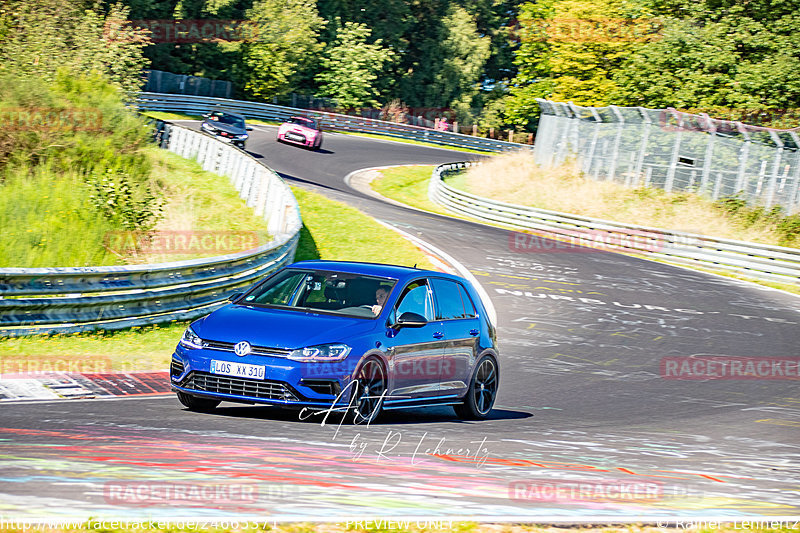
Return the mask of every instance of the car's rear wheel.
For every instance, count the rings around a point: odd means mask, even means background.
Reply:
[[[479,361],[472,377],[468,391],[463,403],[453,407],[459,418],[478,420],[486,418],[491,410],[495,400],[498,388],[498,368],[496,362],[491,356],[485,355]]]
[[[360,368],[353,392],[354,396],[351,401],[353,423],[358,424],[370,423],[377,418],[380,413],[387,386],[386,373],[382,363],[376,357],[370,357]]]
[[[217,407],[222,401],[206,398],[197,397],[186,393],[181,392],[177,392],[177,397],[182,404],[189,409],[195,411],[210,411]]]

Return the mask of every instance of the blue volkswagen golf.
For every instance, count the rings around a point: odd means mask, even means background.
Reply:
[[[303,261],[285,267],[243,293],[231,296],[231,303],[190,324],[174,351],[170,370],[172,386],[182,404],[192,410],[207,411],[226,401],[348,413],[356,423],[372,421],[381,410],[450,404],[461,418],[483,419],[490,413],[498,391],[499,374],[496,332],[474,287],[465,279],[444,273],[382,264],[327,261]]]

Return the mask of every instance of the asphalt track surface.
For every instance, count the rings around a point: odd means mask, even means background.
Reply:
[[[0,516],[159,518],[230,516],[263,520],[324,520],[383,517],[583,522],[800,515],[800,397],[797,379],[678,380],[661,377],[663,358],[705,355],[786,358],[800,356],[800,299],[782,292],[628,256],[596,251],[523,253],[510,246],[509,231],[390,205],[349,188],[343,177],[358,169],[395,164],[452,162],[474,157],[465,153],[329,133],[319,153],[274,142],[275,128],[257,126],[247,148],[290,182],[345,202],[444,251],[467,267],[488,293],[498,313],[501,378],[499,397],[489,421],[461,422],[448,407],[392,412],[370,427],[338,425],[336,418],[299,420],[295,412],[225,403],[213,415],[185,411],[173,396],[3,405],[0,409]]]

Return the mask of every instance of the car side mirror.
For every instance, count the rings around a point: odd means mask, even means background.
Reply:
[[[253,131],[253,127],[249,126],[246,126],[246,131]]]
[[[424,316],[413,312],[407,311],[400,316],[392,327],[399,329],[405,327],[417,328],[425,326],[428,322]]]
[[[227,299],[232,302],[233,302],[240,298],[244,293],[242,292],[236,292],[232,294],[227,298]]]

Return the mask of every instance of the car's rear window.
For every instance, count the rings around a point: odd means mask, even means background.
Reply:
[[[245,121],[240,117],[222,112],[212,112],[209,117],[212,120],[221,123],[231,125],[235,127],[241,128],[245,128]]]
[[[376,292],[381,288],[389,294],[397,281],[389,278],[323,270],[286,269],[271,277],[265,282],[246,294],[239,304],[301,310],[364,318],[376,318],[382,309],[376,307],[378,304]]]

